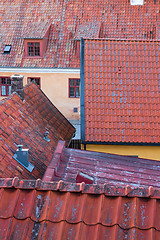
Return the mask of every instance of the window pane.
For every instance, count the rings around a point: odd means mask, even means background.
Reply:
[[[39,79],[35,79],[36,84],[39,86],[40,86],[40,82]]]
[[[9,79],[7,79],[7,85],[11,85],[11,80]]]
[[[40,50],[39,43],[35,43],[34,46],[35,56],[40,56]]]
[[[6,79],[2,77],[1,80],[1,84],[6,84]]]
[[[38,78],[28,78],[29,82],[35,82],[40,88],[40,79]]]
[[[69,97],[70,96],[71,97],[75,97],[75,89],[72,87],[70,87]]]
[[[29,56],[33,56],[33,43],[28,43],[28,54]]]
[[[80,90],[78,86],[76,89],[76,97],[80,97]]]
[[[80,84],[80,79],[77,79],[76,82],[76,86],[79,86]]]
[[[6,96],[6,86],[1,86],[1,94],[2,96]]]
[[[11,86],[7,86],[7,95],[10,95],[11,93]]]
[[[70,84],[69,85],[71,86],[75,86],[75,80],[74,79],[70,79]]]

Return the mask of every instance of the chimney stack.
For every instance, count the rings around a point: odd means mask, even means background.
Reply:
[[[13,75],[10,77],[11,81],[11,93],[15,92],[19,95],[22,100],[24,100],[24,96],[23,81],[23,76],[21,75]]]

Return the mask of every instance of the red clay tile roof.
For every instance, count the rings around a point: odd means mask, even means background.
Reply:
[[[85,94],[81,93],[85,105],[84,109],[85,115],[85,119],[83,118],[82,130],[83,134],[82,139],[89,142],[105,142],[150,143],[160,143],[160,113],[159,109],[160,99],[160,57],[159,53],[160,47],[160,41],[143,41],[121,40],[114,40],[98,39],[96,40],[84,40],[84,76]],[[83,77],[81,76],[82,86],[83,84]]]
[[[15,93],[0,102],[0,117],[1,121],[0,128],[0,177],[12,177],[17,176],[21,178],[29,179],[34,178],[42,178],[43,175],[52,157],[55,148],[59,140],[66,140],[66,144],[67,146],[75,130],[71,124],[68,121],[56,108],[39,88],[34,83],[29,85],[24,88],[25,98],[24,103],[16,93]],[[17,149],[16,144],[22,144],[24,148],[29,148],[29,160],[32,165],[34,165],[34,169],[31,173],[15,160],[14,161],[13,156]],[[49,136],[50,141],[49,143],[43,139],[45,131],[49,131]]]
[[[146,159],[141,159],[137,157],[116,155],[117,154],[111,154],[94,152],[65,148],[63,143],[65,142],[59,141],[51,161],[44,175],[43,180],[46,181],[55,181],[62,180],[68,182],[75,183],[77,174],[79,172],[85,173],[94,179],[94,184],[102,184],[106,183],[110,185],[119,186],[124,186],[128,184],[131,186],[137,187],[141,186],[145,187],[150,186],[156,187],[160,187],[160,162]]]
[[[160,240],[160,223],[159,219],[160,213],[160,189],[156,189],[151,187],[145,188],[135,188],[127,186],[121,187],[110,186],[106,184],[102,185],[70,184],[61,182],[42,182],[39,180],[20,180],[16,178],[14,179],[0,179],[0,239],[6,240],[11,239],[49,239],[64,240],[68,239],[77,240],[88,240],[92,239],[97,240],[101,239],[112,240],[114,239],[119,240],[125,239],[130,240],[149,240],[151,239]]]
[[[77,30],[76,28],[76,32],[75,34],[74,39],[79,40],[83,37],[84,38],[98,38],[100,33],[101,23],[96,21],[94,22],[89,22],[83,23],[83,25],[78,26]]]
[[[46,68],[50,67],[63,68],[70,67],[75,68],[80,67],[80,62],[75,53],[75,45],[73,40],[77,29],[81,26],[84,26],[88,19],[93,23],[96,21],[102,23],[102,35],[104,38],[133,39],[155,39],[159,38],[157,27],[159,17],[160,5],[158,0],[146,0],[143,6],[131,6],[130,1],[128,0],[97,0],[99,1],[91,0],[81,1],[77,0],[73,1],[50,1],[46,0],[42,1],[35,1],[17,0],[13,1],[7,0],[5,1],[0,1],[0,59],[0,66],[25,67],[42,67]],[[24,50],[24,43],[23,34],[29,25],[30,23],[45,22],[43,21],[52,23],[47,49],[44,58],[23,58]],[[5,45],[10,45],[12,46],[10,54],[3,54]]]
[[[37,22],[29,23],[29,24],[23,34],[23,38],[32,39],[30,38],[35,39],[43,39],[45,35],[45,34],[48,29],[50,25],[50,22],[47,22],[43,21],[45,22],[40,21],[42,22]]]

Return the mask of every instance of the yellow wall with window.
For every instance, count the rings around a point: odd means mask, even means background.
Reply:
[[[140,158],[150,159],[155,160],[160,160],[160,146],[142,146],[124,145],[109,145],[91,144],[87,144],[86,146],[86,150],[93,151],[109,153],[124,155],[130,155],[128,156],[134,155],[132,156],[137,156]],[[84,147],[82,144],[82,149],[84,149]]]
[[[68,73],[64,72],[60,73],[32,73],[32,71],[28,70],[28,72],[21,71],[5,72],[0,72],[0,77],[6,76],[5,77],[11,76],[14,74],[23,75],[24,77],[24,85],[28,84],[27,83],[27,79],[28,77],[35,78],[33,77],[40,78],[40,82],[41,88],[43,91],[51,101],[58,109],[59,111],[63,113],[66,118],[75,120],[79,120],[80,118],[80,98],[70,98],[69,95],[69,78],[80,78],[80,73],[71,73],[73,72]],[[73,108],[77,108],[78,112],[74,112]],[[1,100],[4,97],[0,97]]]

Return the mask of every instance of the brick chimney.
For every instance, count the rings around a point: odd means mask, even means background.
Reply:
[[[13,75],[10,77],[11,81],[11,93],[15,92],[19,95],[22,100],[24,100],[24,96],[23,81],[23,76],[21,75]]]

